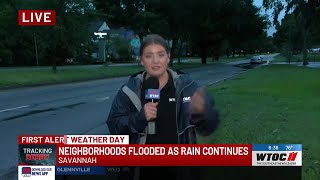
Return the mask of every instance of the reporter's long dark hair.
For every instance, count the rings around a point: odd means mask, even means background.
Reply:
[[[170,49],[168,44],[165,39],[161,36],[157,34],[152,34],[145,36],[142,41],[141,43],[140,50],[140,56],[142,56],[144,48],[149,45],[152,44],[156,44],[160,45],[164,47],[167,53],[170,53]]]

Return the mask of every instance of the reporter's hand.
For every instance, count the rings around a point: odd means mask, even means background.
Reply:
[[[203,88],[199,88],[193,95],[191,98],[190,103],[190,108],[189,106],[190,110],[189,108],[191,114],[204,114],[205,110],[205,90]]]
[[[191,98],[190,103],[190,109],[189,109],[191,117],[191,121],[190,123],[197,126],[201,124],[203,124],[203,122],[205,122],[206,115],[205,112],[205,91],[203,88],[199,88],[193,95]]]
[[[157,116],[157,108],[158,102],[154,103],[153,102],[149,102],[145,104],[144,107],[145,116],[147,121],[149,121],[155,119]]]

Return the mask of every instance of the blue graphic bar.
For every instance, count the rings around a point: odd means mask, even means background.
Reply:
[[[56,175],[105,175],[106,173],[106,169],[105,167],[93,166],[87,166],[89,167],[83,166],[73,166],[75,167],[69,166],[58,166],[54,169],[56,169]]]
[[[252,144],[252,151],[302,151],[302,144]]]

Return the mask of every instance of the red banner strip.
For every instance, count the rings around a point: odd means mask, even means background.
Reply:
[[[68,145],[58,144],[56,150],[56,165],[59,166],[252,166],[252,148],[250,144],[207,144],[185,145],[184,144],[174,145],[98,145],[91,146],[85,145]]]
[[[18,144],[37,144],[64,144],[65,140],[65,139],[64,135],[30,135],[19,135],[18,138]]]

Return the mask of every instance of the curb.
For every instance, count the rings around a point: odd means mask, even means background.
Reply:
[[[234,77],[242,74],[250,70],[245,70],[247,71],[244,71],[234,74],[230,76],[216,81],[208,84],[207,86],[211,86],[215,84],[219,83],[223,81],[225,81]]]
[[[221,82],[224,81],[225,81],[234,77],[242,74],[253,70],[259,68],[270,65],[273,65],[269,63],[271,62],[269,61],[267,61],[267,63],[259,65],[254,68],[252,68],[246,69],[240,72],[234,74],[228,77],[218,80],[208,84],[209,85],[205,85],[208,86],[208,87]]]

